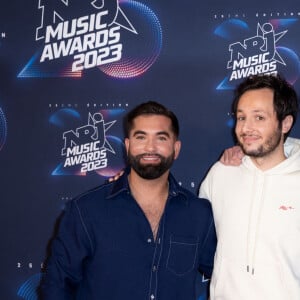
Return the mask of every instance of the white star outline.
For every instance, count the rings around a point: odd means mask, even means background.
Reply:
[[[276,49],[276,47],[274,47],[275,50],[274,55],[272,58],[272,60],[276,60],[275,61],[284,65],[286,65],[286,64]],[[276,33],[274,33],[274,46],[276,46],[276,43],[289,31],[287,30]],[[264,35],[262,26],[261,26],[259,22],[257,25],[257,36],[264,38]],[[267,23],[269,24],[273,27],[271,23]]]
[[[104,123],[104,121],[103,117],[102,117],[103,121],[104,129],[104,133],[105,139],[104,141],[103,148],[110,152],[114,154],[116,153],[115,151],[108,141],[106,137],[106,133],[116,122],[116,120],[106,123]],[[91,113],[89,113],[88,120],[88,125],[95,127],[95,123],[98,121],[96,121]],[[96,131],[92,137],[93,140],[97,140],[98,138],[98,132]],[[101,116],[103,115],[101,113],[97,113],[100,114]]]

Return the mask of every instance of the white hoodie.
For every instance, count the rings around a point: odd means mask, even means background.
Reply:
[[[210,291],[212,300],[300,300],[300,141],[289,138],[285,145],[285,150],[289,156],[286,160],[273,168],[266,171],[261,171],[254,165],[249,157],[245,156],[242,163],[239,167],[225,166],[218,162],[212,167],[200,188],[199,196],[210,200],[212,204],[218,239],[218,244],[215,258],[215,262]]]

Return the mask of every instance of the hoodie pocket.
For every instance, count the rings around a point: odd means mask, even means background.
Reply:
[[[176,274],[177,275],[184,275],[188,273],[194,269],[195,265],[196,257],[198,246],[198,237],[181,236],[171,235],[170,240],[169,251],[167,261],[167,269]]]

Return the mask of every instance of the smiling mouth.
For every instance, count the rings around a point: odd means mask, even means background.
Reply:
[[[161,160],[161,157],[159,155],[153,154],[146,154],[142,156],[141,155],[141,160],[145,161],[146,162],[156,162]]]
[[[242,135],[241,138],[244,143],[249,144],[253,143],[254,142],[258,141],[259,138],[257,136],[251,135]]]
[[[157,156],[145,156],[141,158],[148,161],[151,161],[161,159]]]

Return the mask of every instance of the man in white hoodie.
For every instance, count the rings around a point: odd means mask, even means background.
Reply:
[[[200,188],[199,196],[210,200],[212,204],[218,240],[210,291],[212,300],[300,300],[300,144],[295,144],[292,151],[287,158],[284,151],[284,142],[296,120],[298,109],[297,95],[293,88],[280,76],[259,75],[248,78],[237,87],[233,107],[233,112],[236,118],[235,132],[237,140],[245,155],[240,166],[227,166],[218,162],[212,167]]]

